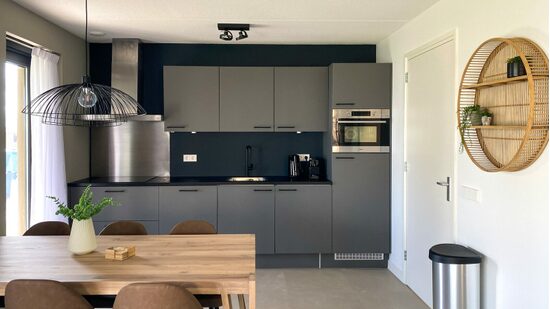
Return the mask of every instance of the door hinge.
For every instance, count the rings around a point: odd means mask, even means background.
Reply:
[[[404,172],[408,172],[408,163],[406,160],[404,163]]]
[[[408,83],[409,79],[409,74],[407,71],[405,74],[405,83]]]
[[[407,250],[404,250],[404,261],[407,261]]]

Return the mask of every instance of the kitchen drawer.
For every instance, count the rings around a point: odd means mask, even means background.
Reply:
[[[159,230],[161,234],[168,234],[174,225],[182,221],[193,220],[200,220],[207,221],[217,228],[217,186],[166,186],[160,187],[159,198]]]
[[[94,220],[101,221],[134,220],[158,220],[158,204],[159,188],[154,186],[147,186],[141,187],[137,186],[123,187],[92,187],[93,199],[94,203],[99,201],[104,197],[111,197],[118,206],[110,206],[104,209],[98,214],[94,216]],[[73,187],[70,191],[70,195],[71,205],[76,204],[85,187]]]

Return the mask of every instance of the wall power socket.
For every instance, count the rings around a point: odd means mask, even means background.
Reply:
[[[183,154],[183,162],[187,163],[192,162],[197,162],[197,155],[195,154]]]

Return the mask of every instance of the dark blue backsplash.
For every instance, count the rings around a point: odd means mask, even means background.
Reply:
[[[141,61],[139,101],[149,114],[162,114],[164,110],[163,105],[163,65],[214,66],[327,66],[332,63],[345,63],[376,62],[376,45],[258,45],[236,44],[164,44],[142,43],[141,48]],[[248,144],[255,146],[255,163],[259,167],[254,171],[254,175],[279,176],[287,175],[287,155],[294,153],[309,153],[314,156],[323,157],[323,133],[304,133],[300,135],[293,133],[199,133],[195,135],[174,132],[171,136],[171,176],[214,176],[243,175],[245,171],[244,163],[245,147]],[[90,43],[90,71],[92,80],[96,83],[110,85],[111,81],[111,44]],[[198,153],[200,162],[186,164],[182,162],[182,153]]]
[[[170,166],[171,176],[240,176],[245,175],[245,148],[247,144],[253,147],[251,160],[255,167],[250,175],[271,176],[288,176],[288,155],[296,153],[308,153],[314,158],[323,157],[323,133],[317,133],[199,133],[195,134],[185,133],[172,133],[170,140]],[[183,163],[183,154],[198,154],[198,163]]]

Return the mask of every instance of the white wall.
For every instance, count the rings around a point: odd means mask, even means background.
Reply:
[[[5,120],[4,111],[5,100],[4,89],[5,85],[4,78],[4,66],[6,50],[5,32],[14,34],[61,54],[60,65],[61,83],[68,83],[80,82],[85,69],[84,44],[83,40],[37,15],[8,0],[0,0],[0,149],[4,149],[5,139],[4,124]],[[72,181],[82,178],[88,177],[89,147],[89,132],[88,128],[66,127],[64,131],[65,154],[66,160],[66,173],[68,181]],[[5,178],[0,176],[0,235],[5,234]],[[0,175],[4,175],[5,165],[0,163]],[[0,162],[5,162],[4,151],[0,151]]]
[[[457,242],[473,247],[486,255],[482,272],[483,309],[525,308],[536,309],[548,308],[549,244],[549,152],[547,149],[538,161],[526,170],[513,173],[486,173],[475,167],[466,154],[458,154],[457,171],[457,186],[466,185],[481,189],[482,201],[477,203],[462,198],[458,189],[456,220]],[[403,265],[402,253],[404,242],[403,236],[404,220],[403,197],[404,67],[405,54],[453,30],[457,30],[457,70],[461,73],[468,59],[477,46],[489,38],[502,36],[507,37],[520,36],[535,40],[547,53],[549,44],[548,19],[548,0],[525,0],[520,2],[509,0],[442,0],[377,45],[377,62],[393,62],[393,125],[392,218],[392,254],[390,258],[390,269],[402,279]]]

